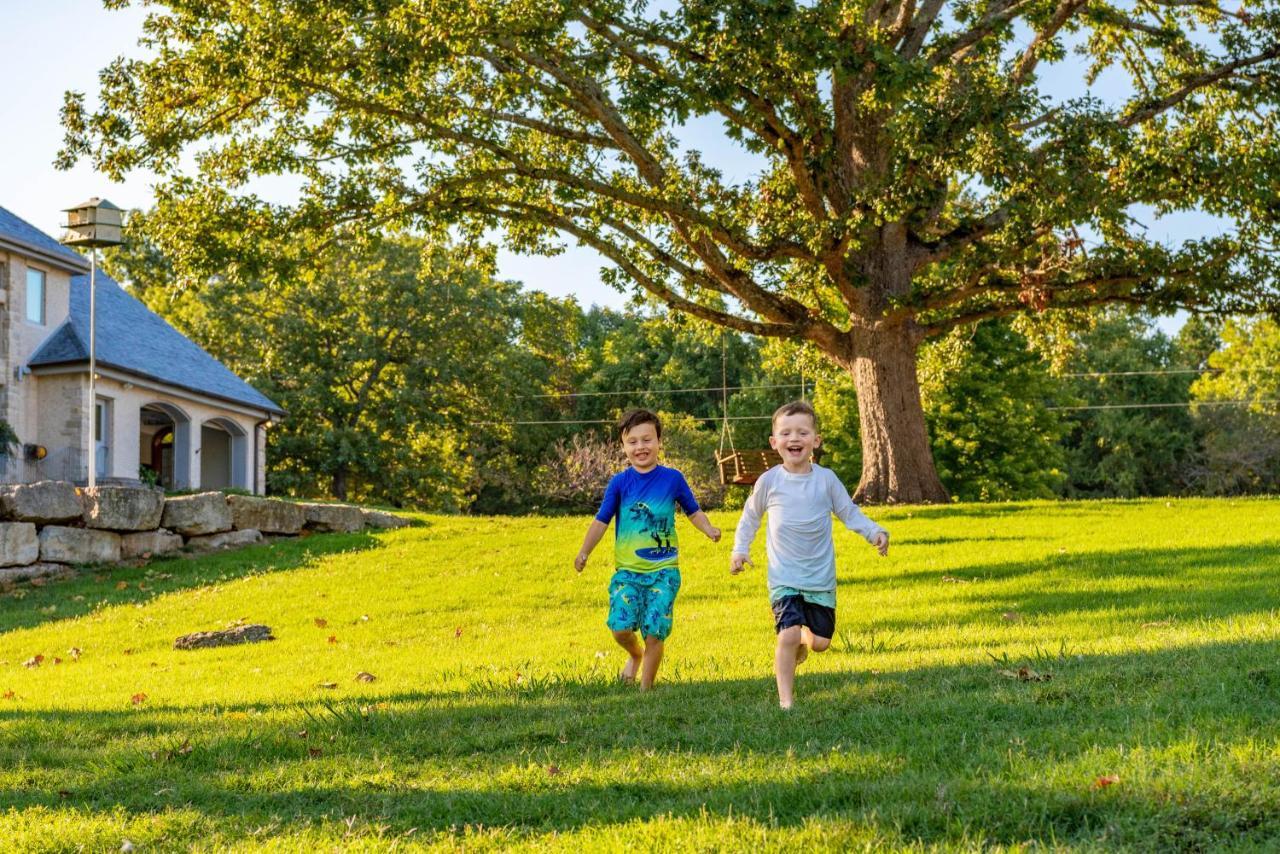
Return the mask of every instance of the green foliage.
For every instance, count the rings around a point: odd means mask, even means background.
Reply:
[[[1280,754],[1275,750],[1280,651],[1274,616],[1277,500],[1165,500],[875,508],[870,511],[895,537],[887,560],[838,527],[838,636],[832,650],[810,657],[797,676],[797,708],[779,713],[772,671],[774,641],[761,560],[743,576],[728,575],[726,543],[712,544],[679,519],[683,584],[656,691],[644,695],[615,682],[623,657],[604,626],[610,549],[603,543],[581,577],[569,568],[588,519],[433,517],[431,526],[372,534],[326,534],[8,590],[0,603],[0,824],[6,848],[18,851],[117,851],[127,839],[140,851],[521,850],[626,851],[1152,851],[1275,850],[1280,843]],[[273,627],[274,642],[191,652],[172,649],[176,634],[221,627],[242,616]],[[1022,665],[1053,677],[1045,683],[1015,678]],[[737,515],[717,512],[711,522],[730,532]]]
[[[0,419],[0,457],[7,457],[13,454],[16,449],[20,446],[21,441],[13,427],[4,419]]]
[[[1057,415],[1046,408],[1058,386],[1041,357],[1030,351],[1026,340],[1006,323],[986,322],[925,349],[921,357],[921,386],[938,472],[951,495],[961,501],[980,501],[1054,497],[1064,482],[1064,454],[1058,442],[1065,431]]]
[[[1195,408],[1195,415],[1205,435],[1204,457],[1199,474],[1202,488],[1210,494],[1234,494],[1254,492],[1280,492],[1280,351],[1280,323],[1267,317],[1254,320],[1228,319],[1220,329],[1221,346],[1207,357],[1209,373],[1202,375],[1191,388],[1194,399],[1202,404]]]
[[[555,254],[571,239],[607,258],[606,281],[642,292],[676,311],[738,331],[806,342],[844,369],[860,358],[877,366],[866,378],[906,375],[918,341],[982,319],[1110,304],[1237,313],[1280,308],[1276,189],[1280,176],[1280,80],[1275,39],[1280,13],[1269,0],[1239,11],[1202,3],[1034,2],[880,3],[701,0],[676,4],[480,0],[434,3],[317,0],[262,11],[257,0],[172,0],[149,8],[145,59],[116,61],[102,73],[97,101],[66,94],[62,166],[84,159],[111,179],[146,166],[160,179],[153,234],[181,284],[202,285],[214,273],[238,281],[268,281],[284,262],[274,248],[341,227],[367,234],[406,229],[475,243],[497,232],[512,251]],[[1225,226],[1213,234],[1168,245],[1139,219],[1189,209],[1215,215]],[[896,460],[903,492],[873,484],[881,497],[942,497],[929,459]],[[275,207],[244,191],[247,182],[264,174],[296,177],[302,187],[294,204]],[[882,440],[893,454],[900,434],[923,437],[924,415],[913,401],[873,415],[894,421]],[[725,148],[749,165],[730,170],[693,135],[719,127]],[[1103,74],[1113,81],[1111,100],[1081,95]],[[1144,478],[1130,472],[1119,491],[1142,490]]]
[[[1066,440],[1069,496],[1112,496],[1171,495],[1187,491],[1197,452],[1196,429],[1187,404],[1194,373],[1155,373],[1188,368],[1187,357],[1144,316],[1121,310],[1104,314],[1092,330],[1080,337],[1077,354],[1068,366],[1075,376],[1065,377],[1063,401],[1079,406],[1117,407],[1065,413],[1069,432]],[[1091,376],[1095,373],[1113,373],[1119,376]]]

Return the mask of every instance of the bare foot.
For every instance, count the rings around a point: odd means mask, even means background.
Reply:
[[[631,657],[622,670],[619,675],[619,682],[626,684],[634,683],[636,680],[636,675],[639,670],[642,660],[641,658]]]
[[[808,657],[810,652],[810,648],[808,644],[802,643],[797,646],[796,653],[796,664],[797,666],[803,663]]]

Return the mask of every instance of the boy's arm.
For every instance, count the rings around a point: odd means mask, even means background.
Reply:
[[[693,526],[714,542],[719,542],[721,535],[721,531],[710,523],[709,519],[703,511],[699,510],[688,517]]]
[[[580,550],[574,561],[574,567],[580,573],[585,567],[590,554],[608,530],[608,525],[594,518],[589,527]]]
[[[870,544],[874,545],[882,556],[887,555],[889,534],[885,529],[866,517],[852,500],[837,476],[831,473],[827,483],[834,513],[847,528],[863,536]]]
[[[574,563],[575,568],[578,572],[582,572],[592,551],[607,531],[609,523],[619,510],[620,502],[620,479],[616,476],[608,482],[603,500],[594,520],[590,524],[579,553],[575,558]]]
[[[695,528],[715,542],[719,541],[721,534],[720,530],[712,525],[707,517],[698,504],[686,479],[682,473],[677,472],[678,482],[676,489],[675,500],[684,511]]]
[[[767,486],[765,477],[761,477],[756,483],[750,496],[745,503],[736,529],[731,559],[731,573],[736,574],[742,571],[744,564],[751,564],[749,557],[750,547],[760,525],[767,503]]]

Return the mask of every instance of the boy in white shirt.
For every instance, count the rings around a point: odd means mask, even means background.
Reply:
[[[812,405],[796,400],[779,408],[773,415],[770,445],[784,461],[759,477],[741,515],[731,558],[731,572],[738,575],[750,561],[749,550],[764,513],[768,513],[767,553],[768,563],[767,575],[777,634],[775,671],[781,709],[792,707],[795,669],[812,650],[820,653],[828,648],[834,633],[836,580],[831,515],[835,515],[850,529],[861,535],[884,556],[888,551],[888,532],[861,513],[833,471],[811,462],[811,455],[821,442]]]

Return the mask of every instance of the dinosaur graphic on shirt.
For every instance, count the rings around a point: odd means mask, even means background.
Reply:
[[[668,518],[659,518],[644,502],[637,502],[630,507],[629,514],[631,520],[641,523],[641,531],[654,540],[656,548],[643,550],[647,552],[657,551],[663,553],[670,553],[675,551],[671,544],[672,530],[672,520]]]

